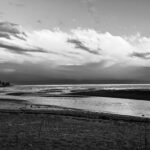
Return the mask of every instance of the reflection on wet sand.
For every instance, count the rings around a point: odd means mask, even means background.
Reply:
[[[149,99],[150,85],[19,85],[14,87],[2,88],[0,90],[0,98],[7,99],[7,102],[1,101],[1,108],[3,108],[3,105],[10,107],[7,105],[13,99],[19,102],[9,106],[17,106],[20,105],[20,100],[24,100],[31,104],[46,105],[50,105],[62,107],[80,109],[95,112],[109,113],[116,114],[136,116],[145,117],[150,117],[150,104]],[[145,97],[146,101],[143,100]]]
[[[135,100],[125,99],[114,98],[96,97],[87,97],[83,98],[75,97],[19,97],[20,98],[27,101],[32,104],[45,105],[56,106],[69,108],[73,108],[77,109],[86,110],[94,112],[107,113],[117,114],[124,115],[138,116],[143,117],[149,117],[150,119],[150,102],[148,101]],[[12,98],[11,96],[7,96],[7,99],[10,99],[10,102]],[[14,97],[16,99],[19,101],[18,97]],[[2,102],[1,105],[2,107]]]

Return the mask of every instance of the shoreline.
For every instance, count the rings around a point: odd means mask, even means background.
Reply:
[[[6,113],[13,114],[41,114],[64,116],[80,118],[92,119],[96,120],[100,119],[109,120],[119,121],[132,122],[139,122],[150,123],[150,118],[142,116],[136,116],[126,115],[110,113],[102,112],[95,112],[86,110],[71,108],[64,107],[52,105],[45,105],[35,104],[25,103],[21,102],[21,107],[17,108],[3,108],[5,109],[0,108],[0,114]]]
[[[62,107],[50,105],[49,106],[45,105],[27,103],[23,101],[19,103],[16,101],[9,103],[9,109],[0,109],[0,149],[7,149],[11,148],[12,150],[21,149],[43,149],[47,150],[52,149],[71,149],[75,150],[86,149],[91,149],[93,150],[102,149],[106,150],[111,149],[125,149],[129,150],[134,149],[146,149],[150,147],[150,143],[148,139],[150,139],[150,133],[147,131],[150,131],[150,118],[130,116],[114,114],[104,113],[100,113]],[[6,104],[9,102],[7,100]],[[15,105],[18,104],[18,107]]]
[[[33,96],[50,97],[92,97],[90,96],[97,97],[103,97],[120,98],[136,100],[143,100],[150,101],[150,89],[93,89],[89,88],[91,89],[79,90],[71,90],[70,92],[66,93],[54,94],[53,92],[62,92],[61,91],[60,89],[52,89],[48,92],[51,92],[53,93],[47,93],[47,92],[46,90],[45,93],[41,92],[11,92],[6,94],[6,95],[11,96]]]

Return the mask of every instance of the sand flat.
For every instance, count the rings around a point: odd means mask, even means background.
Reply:
[[[45,105],[45,107],[41,108],[42,107],[36,108],[38,107],[34,108],[35,109],[50,109],[52,108],[47,106],[63,107],[65,108],[80,109],[86,111],[97,112],[102,113],[106,113],[122,115],[126,115],[139,117],[143,117],[150,118],[150,101],[140,100],[136,100],[119,98],[115,98],[97,97],[13,97],[16,98],[15,104],[14,102],[11,97],[12,96],[7,96],[7,101],[8,102],[1,101],[0,109],[5,107],[13,109],[17,109],[14,107],[28,107],[28,109],[33,109],[30,105]],[[20,103],[23,99],[25,103]],[[24,106],[27,102],[29,105]],[[5,98],[2,99],[6,99],[6,95]],[[13,104],[10,103],[13,102]]]

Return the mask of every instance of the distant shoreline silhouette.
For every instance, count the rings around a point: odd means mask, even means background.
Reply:
[[[10,82],[2,81],[0,81],[0,87],[7,87],[11,85]]]

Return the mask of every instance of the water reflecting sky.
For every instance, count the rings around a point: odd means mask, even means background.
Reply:
[[[112,89],[119,88],[134,88],[149,89],[150,85],[81,85],[83,86],[79,85],[72,86],[72,85],[67,86],[69,85],[62,86],[64,85],[58,86],[59,85],[51,86],[44,85],[33,86],[29,86],[25,85],[27,86],[16,86],[8,88],[5,88],[1,89],[0,96],[1,98],[18,99],[23,99],[35,104],[53,105],[65,107],[70,108],[74,108],[92,111],[95,112],[102,112],[120,114],[124,115],[141,116],[150,117],[150,102],[148,101],[135,100],[118,98],[96,97],[83,97],[85,98],[77,97],[45,97],[37,95],[33,96],[14,96],[6,95],[6,93],[13,92],[23,92],[21,91],[28,92],[33,92],[35,93],[41,91],[51,92],[48,90],[56,91],[54,90],[61,89],[61,92],[68,92],[71,90],[84,90],[87,88],[102,88],[100,89],[107,88],[114,88]]]

